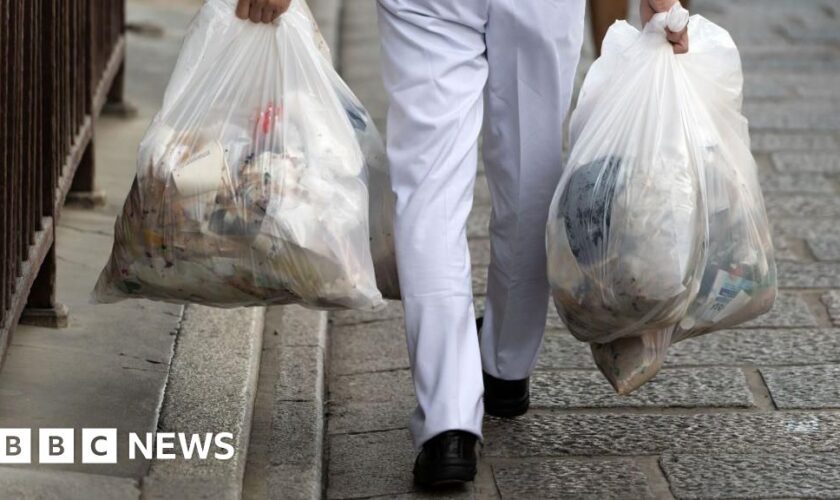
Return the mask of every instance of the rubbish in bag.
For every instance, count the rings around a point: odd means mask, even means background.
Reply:
[[[776,293],[776,274],[771,237],[754,170],[725,168],[729,161],[710,161],[706,172],[709,230],[706,262],[698,293],[684,318],[674,327],[673,338],[677,341],[712,331],[733,326],[761,315],[772,307]],[[742,157],[731,159],[737,164],[751,165],[753,161],[748,149],[732,151]],[[757,212],[753,203],[757,200],[762,208]],[[759,194],[757,199],[746,194]],[[744,178],[744,174],[752,174],[750,178]],[[710,150],[709,155],[718,153],[714,150]]]
[[[554,292],[573,291],[574,299],[562,301],[567,305],[568,319],[582,335],[602,331],[621,336],[623,331],[644,323],[646,329],[673,325],[685,311],[685,297],[692,293],[689,281],[695,276],[693,262],[699,257],[702,240],[697,237],[696,182],[686,161],[652,162],[648,165],[634,164],[618,157],[606,157],[581,165],[572,171],[557,205],[556,215],[564,226],[555,233],[559,248],[571,250],[551,260],[549,272],[562,273],[562,287]],[[572,313],[572,309],[581,309],[579,314]],[[632,179],[626,172],[632,170]]]
[[[394,234],[394,222],[396,198],[391,188],[389,169],[384,144],[372,118],[345,83],[336,74],[332,74],[337,93],[352,124],[365,159],[368,175],[371,254],[373,259],[377,285],[384,298],[396,300],[401,299],[397,269]]]
[[[622,20],[612,25],[605,38],[601,57],[593,63],[586,77],[571,121],[572,151],[551,205],[547,229],[548,274],[556,309],[574,337],[590,343],[596,364],[619,394],[629,393],[657,374],[671,343],[750,320],[770,309],[776,294],[776,272],[768,223],[741,106],[742,78],[738,51],[727,32],[700,16],[692,16],[688,26],[691,51],[675,56],[663,33],[666,27],[678,32],[686,26],[687,14],[677,3],[670,13],[656,14],[641,33]]]
[[[294,0],[287,12],[271,25],[257,25],[234,17],[235,0],[207,0],[191,25],[159,111],[139,147],[136,178],[116,224],[113,252],[95,287],[95,300],[109,302],[135,297],[227,307],[298,302],[308,306],[326,308],[374,308],[383,304],[376,283],[370,249],[368,163],[372,163],[370,146],[362,143],[342,102],[352,102],[367,115],[335,73],[318,30],[304,0]],[[382,143],[374,129],[370,130],[364,140]]]
[[[607,343],[589,343],[594,361],[618,394],[628,394],[655,376],[664,362],[668,347],[672,342],[670,329],[643,331],[637,336],[620,338]]]

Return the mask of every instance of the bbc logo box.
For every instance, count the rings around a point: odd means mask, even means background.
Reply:
[[[0,429],[0,443],[2,443],[2,449],[0,449],[0,463],[5,464],[26,464],[31,463],[32,451],[31,445],[32,441],[31,437],[32,433],[31,429],[17,428],[7,428],[5,429]]]
[[[26,428],[0,428],[0,464],[31,464],[33,459],[33,449],[37,446],[39,464],[69,464],[76,462],[76,448],[75,431],[71,428],[42,428],[37,430],[37,444],[33,442],[33,430]],[[82,464],[117,464],[117,430],[112,428],[94,429],[85,427],[81,432],[80,450]]]

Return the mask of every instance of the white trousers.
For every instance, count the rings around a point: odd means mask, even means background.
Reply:
[[[390,99],[387,126],[387,149],[396,204],[396,250],[411,366],[418,404],[409,424],[416,447],[442,431],[460,429],[480,436],[483,411],[482,368],[495,377],[511,380],[528,377],[534,368],[544,332],[549,294],[546,274],[545,231],[548,208],[562,170],[562,127],[569,105],[583,36],[584,0],[378,0],[384,82]],[[466,223],[471,209],[477,161],[477,141],[483,125],[483,156],[492,199],[491,252],[484,323],[479,346],[475,323]]]

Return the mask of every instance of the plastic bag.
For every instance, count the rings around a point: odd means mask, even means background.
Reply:
[[[613,25],[605,37],[601,56],[588,71],[571,121],[572,151],[551,205],[547,230],[548,272],[557,311],[575,337],[590,344],[597,365],[619,393],[628,393],[656,375],[672,342],[746,321],[769,310],[775,297],[776,279],[772,243],[745,120],[741,114],[742,76],[738,51],[727,31],[696,14],[688,24],[690,52],[675,56],[663,33],[666,26],[679,32],[688,20],[687,12],[677,4],[669,13],[656,14],[641,33],[622,20]]]
[[[384,298],[396,300],[401,299],[397,269],[394,234],[394,222],[396,198],[392,190],[386,153],[383,141],[372,118],[343,80],[336,74],[331,74],[336,90],[352,124],[362,151],[369,176],[368,185],[370,195],[369,206],[371,252],[375,271],[377,286]]]
[[[369,241],[369,195],[365,153],[343,103],[350,94],[332,67],[323,40],[304,0],[293,0],[289,10],[270,25],[257,25],[234,17],[235,0],[207,0],[191,25],[160,109],[139,147],[136,179],[116,224],[113,252],[95,288],[95,299],[102,302],[138,297],[177,302],[195,302],[225,307],[299,302],[307,306],[327,308],[376,308],[383,303],[376,285]]]

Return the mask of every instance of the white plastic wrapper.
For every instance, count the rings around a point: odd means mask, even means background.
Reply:
[[[688,13],[677,4],[669,13],[656,14],[642,32],[619,20],[607,33],[600,58],[593,63],[586,77],[571,121],[572,151],[552,203],[547,230],[548,270],[555,306],[575,338],[590,343],[596,363],[620,394],[634,390],[656,374],[672,342],[746,321],[769,310],[775,298],[776,274],[769,228],[749,142],[746,119],[741,115],[742,79],[739,53],[727,31],[695,14],[688,23],[690,52],[676,56],[664,36],[665,27],[678,31],[684,28]]]
[[[102,302],[138,297],[177,302],[194,302],[223,307],[293,303],[322,308],[376,308],[384,303],[376,283],[370,248],[368,169],[371,155],[354,126],[348,101],[367,115],[332,68],[323,40],[304,1],[298,0],[272,25],[257,25],[234,17],[235,0],[207,0],[191,24],[161,108],[140,144],[136,179],[116,224],[113,252],[95,288],[95,299]],[[367,139],[382,144],[375,128]]]

